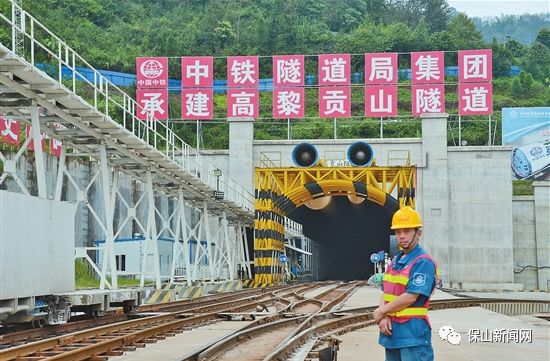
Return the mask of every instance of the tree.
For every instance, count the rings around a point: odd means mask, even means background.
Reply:
[[[526,55],[523,58],[523,66],[526,72],[530,73],[535,79],[542,80],[550,76],[550,49],[541,43],[536,41],[527,51]]]
[[[427,23],[429,28],[430,32],[437,32],[445,30],[450,17],[450,9],[448,4],[446,0],[422,0],[421,3],[423,7],[423,16]]]
[[[548,48],[550,48],[550,29],[548,28],[542,28],[538,33],[535,41],[540,43],[544,45]]]
[[[493,63],[493,77],[507,76],[509,73],[513,58],[512,54],[508,48],[501,44],[497,42],[496,38],[493,38],[493,42],[491,43]]]
[[[524,90],[522,85],[521,84],[521,80],[518,78],[514,78],[511,85],[511,93],[513,97],[518,98],[522,98],[524,94]]]
[[[477,29],[473,21],[464,14],[460,13],[460,14],[453,18],[450,22],[447,28],[450,34],[457,49],[474,49],[481,48],[483,44],[482,37],[481,33]]]
[[[521,58],[525,53],[525,46],[516,40],[509,38],[508,38],[505,44],[506,48],[511,52],[511,55],[515,58]]]

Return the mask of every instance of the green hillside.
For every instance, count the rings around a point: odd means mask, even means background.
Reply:
[[[486,42],[473,20],[449,7],[446,0],[160,0],[23,0],[23,7],[63,39],[98,69],[135,73],[135,58],[139,56],[155,56],[210,55],[218,57],[233,55],[317,54],[339,52],[358,54],[369,52],[407,52],[425,50],[448,50],[446,64],[456,66],[456,49],[489,48],[493,49],[494,105],[497,130],[501,107],[550,105],[550,29],[538,28],[531,44],[523,44],[510,37],[504,43],[496,39]],[[353,119],[338,120],[338,138],[379,137],[379,120],[363,118],[363,88],[353,86]],[[292,138],[333,138],[333,121],[317,119],[316,89],[308,89],[306,93],[306,119],[295,121],[292,127]],[[410,114],[410,86],[402,81],[399,92],[400,121],[384,124],[384,137],[418,136],[421,124],[406,114]],[[201,148],[228,148],[227,124],[223,119],[226,103],[225,95],[215,97],[215,112],[220,121],[203,122]],[[261,118],[255,128],[256,139],[287,139],[286,122],[271,120],[271,93],[261,93]],[[487,119],[465,119],[462,138],[470,144],[487,144]],[[456,115],[456,80],[446,78],[446,111]],[[196,144],[196,125],[176,123],[172,126],[191,146]],[[169,118],[179,118],[180,104],[179,94],[172,94]],[[215,79],[225,79],[225,65],[221,59],[215,63]],[[518,65],[525,71],[518,77],[508,78],[509,65]],[[352,56],[352,71],[363,71],[362,56]],[[456,143],[456,117],[451,117],[449,143]],[[265,57],[259,77],[271,77],[271,69]],[[0,0],[0,12],[10,14],[8,0]],[[7,42],[11,34],[0,28],[0,41]],[[170,76],[176,78],[180,75],[178,66],[170,66]],[[400,68],[410,67],[406,56],[400,56]],[[316,74],[315,64],[311,61],[305,71],[309,74]],[[496,143],[500,142],[500,133],[491,134]]]

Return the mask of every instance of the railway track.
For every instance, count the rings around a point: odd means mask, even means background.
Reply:
[[[128,320],[132,318],[140,317],[145,313],[172,312],[182,312],[186,311],[192,313],[201,311],[200,306],[204,312],[214,311],[216,307],[207,307],[225,302],[236,301],[248,297],[261,295],[267,291],[260,289],[248,289],[233,292],[201,297],[193,300],[183,300],[160,304],[145,304],[140,306],[135,313],[122,315],[114,313],[100,318],[84,320],[58,325],[7,333],[0,335],[0,350],[48,338],[64,335],[70,333]],[[270,287],[269,290],[278,294],[288,294],[289,289],[297,297],[302,297],[295,292],[304,292],[319,287],[321,284],[310,284],[308,285],[277,287]]]
[[[258,360],[267,361],[278,361],[290,359],[292,355],[304,355],[304,358],[309,357],[318,357],[321,350],[329,348],[333,350],[337,350],[339,341],[335,336],[351,332],[358,329],[375,325],[372,313],[377,306],[349,309],[341,313],[334,312],[327,318],[321,319],[313,324],[308,328],[287,339],[276,347],[273,351]],[[533,304],[541,304],[550,305],[550,301],[539,301],[490,298],[484,299],[450,299],[430,301],[430,310],[437,310],[463,308],[480,306],[489,309],[500,308],[504,305],[509,304],[522,304],[526,305]]]
[[[99,355],[111,356],[121,354],[125,351],[130,351],[149,343],[174,335],[184,329],[217,321],[220,313],[236,313],[254,309],[260,305],[273,305],[282,301],[287,294],[293,298],[314,288],[319,287],[319,284],[307,284],[278,288],[271,291],[245,292],[241,295],[219,296],[217,304],[210,299],[193,302],[174,303],[170,305],[155,305],[159,307],[146,307],[146,314],[137,313],[132,316],[140,318],[90,328],[92,322],[81,326],[87,329],[58,336],[50,334],[48,338],[22,344],[22,334],[14,335],[4,335],[5,346],[11,336],[12,346],[0,351],[0,360],[23,359],[80,360]],[[37,337],[33,332],[39,332],[39,337],[44,337],[44,331],[32,330],[25,335],[33,338]],[[292,303],[288,301],[281,304],[283,310]],[[61,332],[57,327],[56,332]]]
[[[189,361],[224,360],[284,360],[293,355],[314,356],[326,348],[336,349],[338,345],[337,335],[373,325],[372,314],[374,307],[351,309],[338,313],[337,308],[362,282],[337,285],[310,300],[304,298],[303,294],[319,286],[319,284],[305,284],[257,293],[249,292],[242,295],[240,299],[223,298],[222,302],[211,303],[209,299],[197,303],[189,302],[183,303],[178,311],[170,312],[159,311],[144,317],[79,331],[64,335],[16,346],[0,351],[0,360],[42,360],[82,360],[86,359],[103,360],[146,345],[187,330],[238,315],[253,315],[250,311],[268,304],[272,312],[256,319],[233,333],[182,358]],[[431,305],[432,309],[454,308],[525,302],[521,300],[481,299],[452,299],[435,301]],[[304,309],[305,305],[318,305],[313,309]],[[173,303],[168,307],[177,307]],[[547,300],[539,302],[548,304]],[[154,312],[152,308],[146,312]]]

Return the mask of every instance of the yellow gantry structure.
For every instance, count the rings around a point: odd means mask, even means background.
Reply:
[[[323,167],[301,168],[255,168],[255,206],[254,241],[255,283],[277,284],[283,280],[283,268],[278,258],[284,251],[284,217],[298,207],[311,200],[328,196],[346,196],[363,198],[387,208],[392,212],[405,205],[415,208],[416,172],[416,167],[412,166],[396,167]]]

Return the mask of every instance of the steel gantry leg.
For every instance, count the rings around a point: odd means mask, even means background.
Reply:
[[[251,263],[249,253],[248,240],[246,232],[246,227],[242,224],[237,225],[238,241],[241,245],[244,245],[244,259],[243,259],[245,266],[247,277],[250,278],[252,277],[251,267]]]
[[[183,194],[183,190],[180,188],[178,192],[176,227],[175,237],[173,245],[173,255],[171,269],[170,282],[174,282],[177,275],[181,276],[177,271],[185,268],[185,273],[186,281],[188,286],[192,285],[192,277],[190,260],[189,237],[191,227],[188,226],[186,218],[185,205]]]
[[[204,223],[203,227],[206,240],[206,256],[208,264],[209,276],[210,280],[216,279],[215,268],[215,263],[213,255],[212,246],[213,241],[210,230],[209,218],[207,204],[208,203],[204,202],[202,219]]]
[[[154,276],[156,288],[160,290],[161,284],[158,245],[158,236],[156,224],[155,209],[155,199],[151,173],[148,169],[147,174],[148,211],[148,216],[146,238],[146,245],[142,257],[142,264],[141,271],[140,286],[143,287],[145,280],[145,276],[151,274]],[[152,257],[152,262],[153,272],[146,271]]]
[[[116,263],[115,254],[115,247],[113,226],[114,214],[114,202],[111,195],[110,188],[110,175],[107,163],[107,158],[106,145],[102,144],[100,147],[100,168],[103,197],[103,201],[105,212],[105,224],[104,228],[105,234],[105,245],[103,250],[102,271],[100,283],[100,289],[104,289],[106,284],[106,277],[109,270],[111,277],[111,283],[113,290],[118,288]]]
[[[40,124],[39,116],[38,107],[35,101],[33,101],[30,111],[32,126],[32,137],[34,144],[35,162],[37,179],[38,191],[38,196],[41,198],[46,199],[48,198],[46,181],[46,173],[45,168],[44,153],[42,148],[42,144]]]

